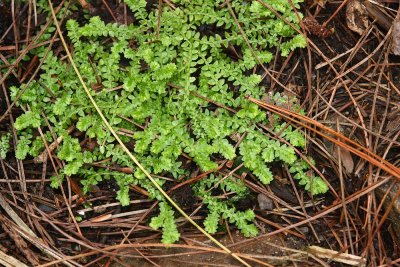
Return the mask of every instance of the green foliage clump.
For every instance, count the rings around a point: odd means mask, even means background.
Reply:
[[[92,17],[84,26],[73,20],[68,20],[66,27],[73,52],[74,60],[91,91],[93,97],[111,125],[121,136],[122,141],[131,146],[136,157],[150,173],[177,178],[183,175],[190,176],[189,170],[182,167],[182,155],[189,156],[202,171],[208,171],[217,167],[216,159],[238,160],[266,185],[274,178],[268,164],[275,161],[288,165],[295,178],[313,194],[326,192],[327,188],[319,177],[314,177],[312,183],[306,174],[309,169],[296,154],[292,146],[305,148],[305,138],[301,132],[286,125],[275,115],[268,116],[256,105],[247,100],[246,95],[259,99],[266,95],[266,89],[260,85],[262,78],[255,71],[258,65],[270,62],[273,58],[270,48],[278,47],[283,57],[297,47],[305,47],[305,39],[257,1],[231,1],[231,5],[252,48],[248,46],[228,9],[222,5],[225,1],[203,1],[173,0],[176,10],[165,5],[160,16],[160,29],[158,30],[158,8],[149,11],[145,0],[125,0],[134,15],[135,21],[132,25],[106,24],[98,17]],[[52,186],[56,188],[61,185],[63,177],[73,175],[81,177],[84,193],[88,192],[91,185],[113,178],[120,188],[116,198],[124,205],[129,205],[129,185],[138,185],[148,191],[151,198],[160,200],[160,215],[151,221],[151,227],[164,229],[163,242],[174,242],[179,238],[173,212],[162,196],[122,150],[103,124],[101,119],[87,97],[72,68],[59,56],[50,51],[44,59],[43,49],[37,53],[44,61],[39,79],[31,83],[16,104],[30,108],[15,121],[19,139],[15,155],[20,159],[38,154],[44,146],[43,141],[37,134],[36,129],[41,126],[48,142],[52,141],[48,122],[56,136],[63,136],[63,140],[56,152],[57,157],[65,162],[65,167],[59,171],[60,175],[52,178]],[[219,177],[211,177],[195,185],[196,191],[210,211],[205,223],[208,232],[215,232],[220,218],[227,219],[247,236],[254,236],[258,231],[252,223],[255,214],[251,211],[237,211],[232,200],[224,201],[217,198],[206,190],[212,185],[216,185]],[[270,4],[287,20],[296,25],[299,19],[287,1],[268,0]],[[229,178],[218,184],[219,190],[236,192],[239,197],[245,186]],[[291,145],[283,144],[256,128],[258,123],[268,125]],[[280,95],[275,95],[270,99],[275,104],[294,102]],[[132,168],[133,174],[107,170],[108,166]],[[14,101],[25,84],[11,88],[11,95]],[[89,140],[96,142],[94,148],[88,149],[84,143]],[[77,130],[75,135],[68,133],[68,129],[74,125]],[[95,168],[92,163],[101,163],[105,168]],[[237,136],[245,137],[236,147]],[[292,0],[293,4],[298,7],[299,0]],[[46,113],[47,123],[41,115]],[[160,186],[165,181],[158,179]]]
[[[156,229],[163,228],[162,242],[168,244],[174,243],[175,242],[179,240],[180,235],[177,229],[176,223],[175,221],[174,212],[169,205],[165,202],[160,202],[162,203],[159,203],[160,214],[157,216],[152,218],[150,223],[150,227],[154,228],[152,229]]]
[[[311,179],[309,175],[305,172],[309,172],[310,168],[309,164],[304,160],[301,160],[296,162],[290,167],[289,172],[294,174],[294,178],[298,180],[299,180],[299,184],[304,186],[306,190],[311,191],[314,195],[319,194],[326,193],[329,189],[326,183],[318,176],[316,176]],[[314,161],[311,159],[308,160],[314,165]]]
[[[244,236],[249,237],[257,235],[258,231],[256,227],[252,222],[254,220],[255,216],[254,212],[249,209],[245,211],[236,211],[235,202],[245,197],[249,192],[243,181],[232,177],[226,177],[221,182],[221,177],[216,177],[213,175],[210,176],[202,180],[194,187],[196,194],[202,197],[202,201],[209,208],[209,213],[204,222],[205,230],[210,233],[215,233],[218,229],[221,219],[229,220],[229,223],[233,224],[242,232]],[[224,201],[217,197],[212,195],[212,192],[216,190],[217,189],[226,194],[234,194],[234,196]]]
[[[0,157],[1,159],[5,159],[8,152],[10,148],[10,143],[11,135],[10,133],[6,133],[6,134],[1,135],[0,142]]]

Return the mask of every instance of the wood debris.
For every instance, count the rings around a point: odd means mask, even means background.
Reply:
[[[316,256],[338,262],[346,264],[353,266],[359,266],[361,267],[366,266],[366,262],[365,258],[358,256],[346,253],[343,253],[329,249],[323,248],[316,246],[311,246],[308,248],[308,252]]]

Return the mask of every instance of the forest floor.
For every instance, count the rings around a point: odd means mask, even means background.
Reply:
[[[395,0],[360,1],[306,0],[300,11],[309,19],[304,21],[303,30],[307,33],[308,47],[291,52],[287,58],[280,57],[267,65],[270,75],[266,75],[262,83],[272,91],[276,89],[300,99],[308,120],[295,116],[292,123],[302,127],[307,124],[307,154],[315,158],[317,168],[330,185],[330,190],[327,194],[313,198],[298,190],[292,179],[277,167],[273,183],[265,186],[248,179],[246,184],[252,192],[251,196],[240,203],[241,209],[252,208],[256,214],[255,222],[261,233],[255,238],[245,238],[234,228],[226,225],[226,231],[213,235],[223,244],[252,266],[400,266],[400,18],[399,3]],[[18,160],[10,152],[1,162],[0,177],[0,263],[9,266],[57,265],[76,266],[242,266],[238,261],[212,243],[183,218],[177,218],[181,241],[166,248],[160,242],[160,232],[149,228],[149,218],[156,213],[155,201],[149,200],[140,188],[131,188],[136,195],[131,206],[121,207],[115,199],[115,184],[100,185],[87,201],[94,203],[92,207],[85,207],[78,182],[71,178],[68,185],[70,203],[66,203],[60,193],[49,186],[50,163],[35,164],[32,159]],[[9,61],[12,57],[26,53],[33,35],[46,23],[47,18],[34,13],[36,0],[25,4],[16,1],[0,1],[0,133],[10,132],[14,118],[21,114],[21,109],[11,105],[9,87],[28,81],[39,67],[38,59]],[[120,1],[101,0],[93,2],[91,7],[81,6],[92,16],[100,16],[106,23],[121,19],[129,21]],[[189,189],[184,186],[172,193],[173,198],[184,207],[197,204]],[[85,214],[85,220],[75,223],[69,216],[70,209],[77,214]],[[63,49],[58,37],[54,42],[53,51]],[[195,214],[192,219],[199,220],[204,214]],[[72,17],[78,17],[81,11],[76,10]],[[159,1],[166,4],[171,1]]]

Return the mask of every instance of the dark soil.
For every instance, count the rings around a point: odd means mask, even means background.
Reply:
[[[389,176],[372,164],[353,155],[346,159],[354,162],[354,170],[347,172],[334,154],[336,147],[317,135],[308,132],[309,144],[306,153],[316,159],[317,169],[322,172],[337,194],[330,193],[318,199],[296,189],[296,182],[278,165],[273,169],[275,180],[265,188],[249,175],[241,174],[252,191],[250,196],[238,204],[238,210],[254,209],[259,217],[255,220],[261,231],[260,239],[246,239],[233,228],[225,225],[225,231],[217,234],[217,239],[225,245],[244,255],[272,265],[290,265],[303,264],[320,266],[318,262],[303,252],[310,244],[359,256],[366,256],[369,265],[387,264],[400,257],[394,217],[380,224],[386,210],[378,208],[385,194],[374,195],[374,191],[347,203],[345,207],[334,210],[322,217],[285,231],[281,229],[303,221],[318,214],[353,194],[360,194],[371,184]],[[80,190],[79,178],[73,176],[64,187],[67,198],[72,198],[70,206],[81,215],[83,222],[79,224],[82,234],[76,232],[76,225],[71,218],[61,190],[55,190],[50,187],[47,179],[55,172],[49,163],[39,165],[30,160],[20,162],[9,156],[0,169],[0,190],[18,215],[50,247],[66,256],[81,255],[75,260],[81,264],[109,266],[202,266],[239,266],[237,261],[225,254],[214,252],[203,252],[190,248],[198,246],[210,247],[211,243],[186,222],[179,218],[179,229],[182,234],[181,244],[188,247],[166,249],[150,245],[160,241],[160,232],[153,231],[148,225],[150,219],[157,211],[139,188],[133,187],[131,197],[134,203],[128,207],[121,208],[114,200],[118,186],[112,181],[101,182],[85,197]],[[340,122],[341,133],[389,161],[398,168],[400,164],[400,140],[398,136],[400,121],[400,96],[394,89],[389,92],[375,85],[380,84],[387,88],[400,87],[400,57],[388,54],[383,48],[363,64],[357,64],[377,49],[386,32],[377,26],[356,51],[333,61],[331,66],[327,65],[316,69],[317,65],[325,62],[324,57],[331,59],[356,47],[361,37],[346,26],[346,11],[343,7],[326,27],[334,29],[334,33],[326,38],[310,35],[310,39],[324,56],[314,48],[297,50],[286,59],[279,56],[267,67],[290,91],[278,85],[267,75],[261,84],[272,90],[297,95],[308,116],[336,130]],[[76,10],[69,16],[84,24],[90,16],[100,16],[105,22],[134,23],[135,18],[119,1],[94,0],[87,11]],[[193,215],[198,220],[206,216],[204,207],[199,208],[199,202],[194,195],[189,184],[173,189],[178,183],[168,182],[165,190],[171,189],[171,196],[186,212]],[[40,253],[34,244],[27,242],[26,248],[8,233],[0,228],[0,250],[26,263],[24,248],[38,255],[41,264],[55,259]],[[11,3],[0,2],[0,48],[15,45],[14,30],[5,33],[12,23]],[[328,20],[339,6],[340,1],[328,1],[322,9],[311,0],[302,6],[304,14],[308,16],[318,13],[316,19],[321,23]],[[83,254],[119,244],[128,234],[130,243],[144,245],[134,249],[116,249],[111,251],[123,257],[102,253],[91,255]],[[27,33],[27,5],[18,7],[19,40],[25,40]],[[17,78],[10,75],[4,84],[5,92],[12,85],[19,85],[19,80],[28,68],[29,62],[20,62],[16,68]],[[273,198],[275,210],[270,211],[260,211],[256,195],[261,193]],[[221,34],[217,26],[206,24],[197,30],[204,35]],[[8,130],[11,126],[11,119],[7,116],[0,122],[0,133]],[[19,181],[22,174],[28,182],[29,195],[23,195]],[[0,96],[0,117],[8,107],[2,90]],[[0,218],[4,228],[10,220],[3,205]],[[240,53],[240,49],[227,49],[226,53],[234,60]],[[357,112],[361,112],[363,121],[368,131],[346,121],[344,117],[357,124],[362,124]],[[0,52],[6,58],[10,58],[16,50],[11,49]],[[352,69],[341,80],[336,80],[338,73],[332,70],[332,65],[340,74]],[[147,9],[157,8],[159,1],[148,1]],[[352,86],[349,90],[359,105],[357,110],[345,86]],[[189,161],[186,167],[196,176],[198,172]],[[22,110],[13,107],[11,115],[15,118]],[[345,266],[338,262],[327,261],[330,266]],[[396,10],[399,4],[391,3],[387,6]],[[227,167],[221,171],[230,172],[233,168]],[[254,71],[263,75],[262,67]],[[39,25],[34,29],[30,29],[30,34],[39,29]],[[249,261],[256,266],[263,266],[255,261]],[[383,65],[385,75],[377,65]],[[42,214],[43,219],[31,214]],[[392,176],[390,182],[398,183]],[[308,67],[311,58],[311,73]],[[61,46],[56,44],[55,51]],[[62,234],[61,228],[68,236]],[[391,1],[380,1],[384,4]],[[87,145],[90,150],[90,139]]]

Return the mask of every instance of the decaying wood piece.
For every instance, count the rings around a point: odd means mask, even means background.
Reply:
[[[380,6],[375,4],[370,1],[364,1],[363,5],[364,5],[367,11],[368,15],[371,19],[376,21],[377,24],[387,31],[389,30],[392,24],[392,22],[394,18]]]
[[[362,35],[365,30],[367,29],[369,24],[368,19],[368,13],[366,8],[364,4],[359,0],[349,0],[346,7],[346,18],[347,26],[353,31],[361,35]]]
[[[308,248],[308,252],[318,257],[328,259],[333,261],[342,263],[347,264],[353,266],[358,266],[362,267],[366,266],[366,259],[362,257],[346,253],[343,253],[336,251],[316,246],[311,246]]]
[[[393,22],[391,47],[391,53],[395,55],[400,55],[400,16],[397,16],[397,17]]]
[[[388,31],[394,22],[394,17],[393,13],[388,12],[384,7],[379,5],[373,1],[367,0],[350,0],[347,5],[346,10],[346,18],[348,27],[352,30],[360,34],[367,28],[369,23],[368,20],[369,17],[371,21],[375,21],[375,23],[385,30]]]

